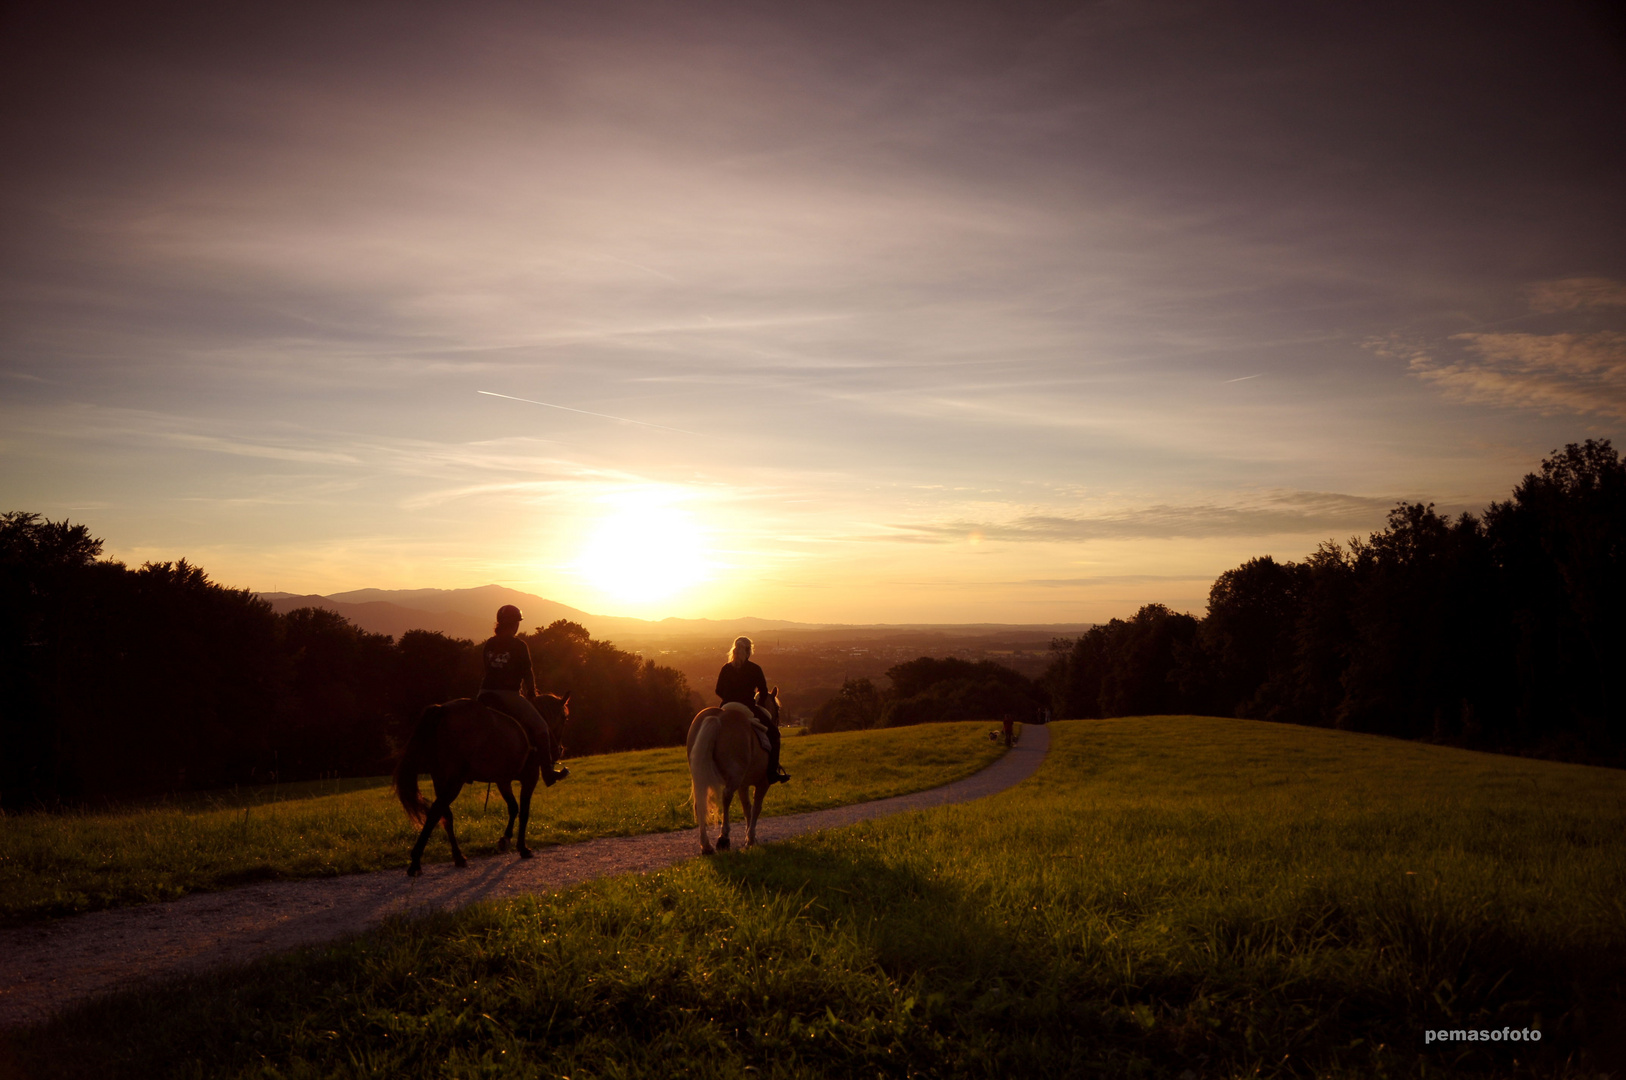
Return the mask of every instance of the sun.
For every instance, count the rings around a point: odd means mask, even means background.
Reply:
[[[643,602],[667,599],[705,580],[710,575],[703,534],[689,513],[656,497],[631,497],[622,499],[592,527],[572,569],[597,591],[622,601]]]

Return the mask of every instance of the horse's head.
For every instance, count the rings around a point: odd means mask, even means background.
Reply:
[[[532,700],[534,705],[545,720],[552,724],[562,723],[569,715],[568,705],[572,692],[567,690],[563,695],[549,694],[537,694]]]
[[[781,706],[778,695],[778,687],[776,686],[766,693],[758,691],[755,696],[755,701],[758,706],[768,712],[775,724],[779,723]]]

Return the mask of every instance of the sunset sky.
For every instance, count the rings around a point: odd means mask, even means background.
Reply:
[[[1372,532],[1400,498],[1479,509],[1566,441],[1626,438],[1626,61],[1605,5],[655,3],[51,6],[48,17],[8,13],[0,38],[0,507],[83,522],[127,563],[188,557],[226,585],[295,592],[509,584],[600,614],[861,622],[1081,622],[1128,614],[1150,600],[1200,613],[1214,575],[1258,553],[1299,559],[1322,540]]]

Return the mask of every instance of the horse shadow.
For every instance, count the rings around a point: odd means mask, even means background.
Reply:
[[[935,981],[968,982],[989,990],[1045,968],[1035,939],[992,915],[993,905],[974,891],[921,864],[891,859],[859,842],[841,849],[815,844],[773,844],[747,853],[701,862],[705,870],[736,889],[779,897],[796,905],[800,917],[826,928],[867,926],[864,943],[884,970],[897,979],[929,973]]]

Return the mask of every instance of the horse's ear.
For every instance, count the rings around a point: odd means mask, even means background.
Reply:
[[[568,704],[573,691],[567,690],[564,694],[561,700],[561,704]]]
[[[777,685],[775,685],[770,692],[770,696],[777,698],[779,693],[779,689]]]

